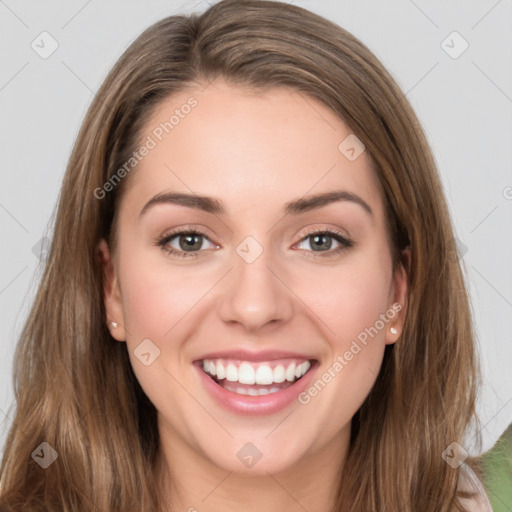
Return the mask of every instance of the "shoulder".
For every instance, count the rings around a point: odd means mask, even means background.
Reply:
[[[464,463],[460,466],[457,491],[474,494],[472,497],[464,498],[459,498],[459,502],[469,512],[492,512],[492,508],[487,495],[483,486],[476,474],[468,464]]]

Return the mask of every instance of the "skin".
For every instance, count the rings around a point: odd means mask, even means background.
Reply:
[[[212,350],[242,348],[250,350],[283,349],[310,355],[319,361],[316,376],[320,377],[359,335],[397,302],[405,305],[407,283],[404,268],[392,269],[391,252],[386,234],[383,200],[366,151],[350,162],[337,147],[352,132],[324,104],[289,89],[275,88],[263,93],[230,85],[219,79],[205,89],[195,88],[173,95],[160,104],[147,125],[142,140],[192,96],[199,103],[138,165],[131,175],[120,206],[118,251],[112,256],[104,239],[98,245],[105,272],[105,304],[108,319],[118,322],[111,335],[126,344],[139,383],[157,409],[162,450],[158,465],[164,491],[174,511],[320,511],[330,509],[349,442],[351,419],[372,388],[381,364],[385,345],[397,342],[404,322],[405,306],[307,405],[296,403],[272,415],[243,417],[217,406],[203,387],[191,362]],[[206,231],[198,258],[171,256],[153,241],[175,228],[191,226]],[[283,205],[302,196],[342,189],[358,195],[372,208],[372,216],[355,202],[341,201],[297,215],[282,215]],[[140,217],[141,208],[156,194],[172,191],[211,196],[223,201],[227,213],[216,215],[173,204],[156,204]],[[338,229],[355,244],[337,255],[332,252],[340,244],[331,238],[331,249],[318,248],[307,229]],[[249,234],[263,247],[263,253],[250,265],[235,250]],[[147,367],[132,352],[147,337],[159,348],[160,356]],[[251,469],[244,466],[235,454],[249,441],[264,455]],[[168,243],[178,251],[180,238]]]

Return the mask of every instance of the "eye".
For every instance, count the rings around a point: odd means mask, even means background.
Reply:
[[[209,240],[206,234],[196,229],[187,229],[166,234],[155,242],[159,246],[169,254],[180,257],[198,257],[199,253],[205,250],[205,240],[211,245],[210,249],[219,247]],[[339,254],[344,251],[353,246],[353,242],[337,231],[322,229],[316,229],[309,232],[299,243],[298,248],[308,251],[314,257],[327,257]],[[307,241],[310,248],[299,247]],[[333,242],[335,246],[333,249]]]
[[[170,254],[181,257],[197,257],[199,252],[205,249],[204,244],[206,240],[214,247],[217,247],[208,238],[205,234],[198,230],[194,229],[187,230],[177,231],[165,235],[157,241],[157,245]]]
[[[308,241],[309,248],[306,248],[298,246],[299,249],[304,249],[310,251],[314,257],[326,257],[338,254],[353,246],[353,242],[337,231],[321,229],[316,229],[309,232],[306,237],[305,236],[299,244],[303,244]],[[338,245],[333,248],[333,242]]]

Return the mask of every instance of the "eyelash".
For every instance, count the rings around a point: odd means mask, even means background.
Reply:
[[[318,257],[322,258],[329,257],[340,254],[352,247],[354,243],[339,232],[335,230],[315,228],[307,232],[299,242],[302,242],[308,238],[317,234],[323,234],[335,239],[341,245],[334,249],[326,251],[308,251],[314,259]],[[192,257],[198,257],[201,251],[179,251],[167,245],[170,241],[178,236],[185,235],[199,235],[209,240],[208,236],[202,231],[195,229],[187,229],[179,231],[172,232],[163,236],[156,241],[156,245],[160,246],[166,252],[171,255],[185,258]]]

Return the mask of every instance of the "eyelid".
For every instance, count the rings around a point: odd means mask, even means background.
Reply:
[[[350,235],[345,231],[335,227],[314,227],[310,228],[306,228],[306,232],[302,234],[300,241],[307,237],[319,233],[335,234],[344,239],[350,242]]]
[[[306,233],[304,233],[299,241],[296,245],[301,243],[308,238],[316,234],[324,234],[333,238],[340,244],[339,247],[325,251],[315,251],[303,249],[298,249],[305,251],[310,257],[317,258],[325,258],[337,256],[348,249],[354,246],[354,242],[345,234],[340,230],[336,228],[326,228],[328,227],[320,228],[317,227],[309,229]]]
[[[206,231],[193,225],[185,225],[166,231],[164,234],[160,235],[153,240],[153,245],[159,246],[163,250],[164,250],[171,255],[175,255],[181,257],[197,257],[206,250],[194,251],[182,251],[169,246],[169,242],[173,239],[180,236],[189,234],[198,235],[206,239],[217,248],[220,247],[212,241]]]
[[[154,240],[155,245],[156,244],[164,239],[173,237],[173,236],[192,233],[201,235],[210,240],[210,236],[207,232],[207,230],[202,228],[197,225],[184,225],[165,231],[162,235],[158,235]]]

